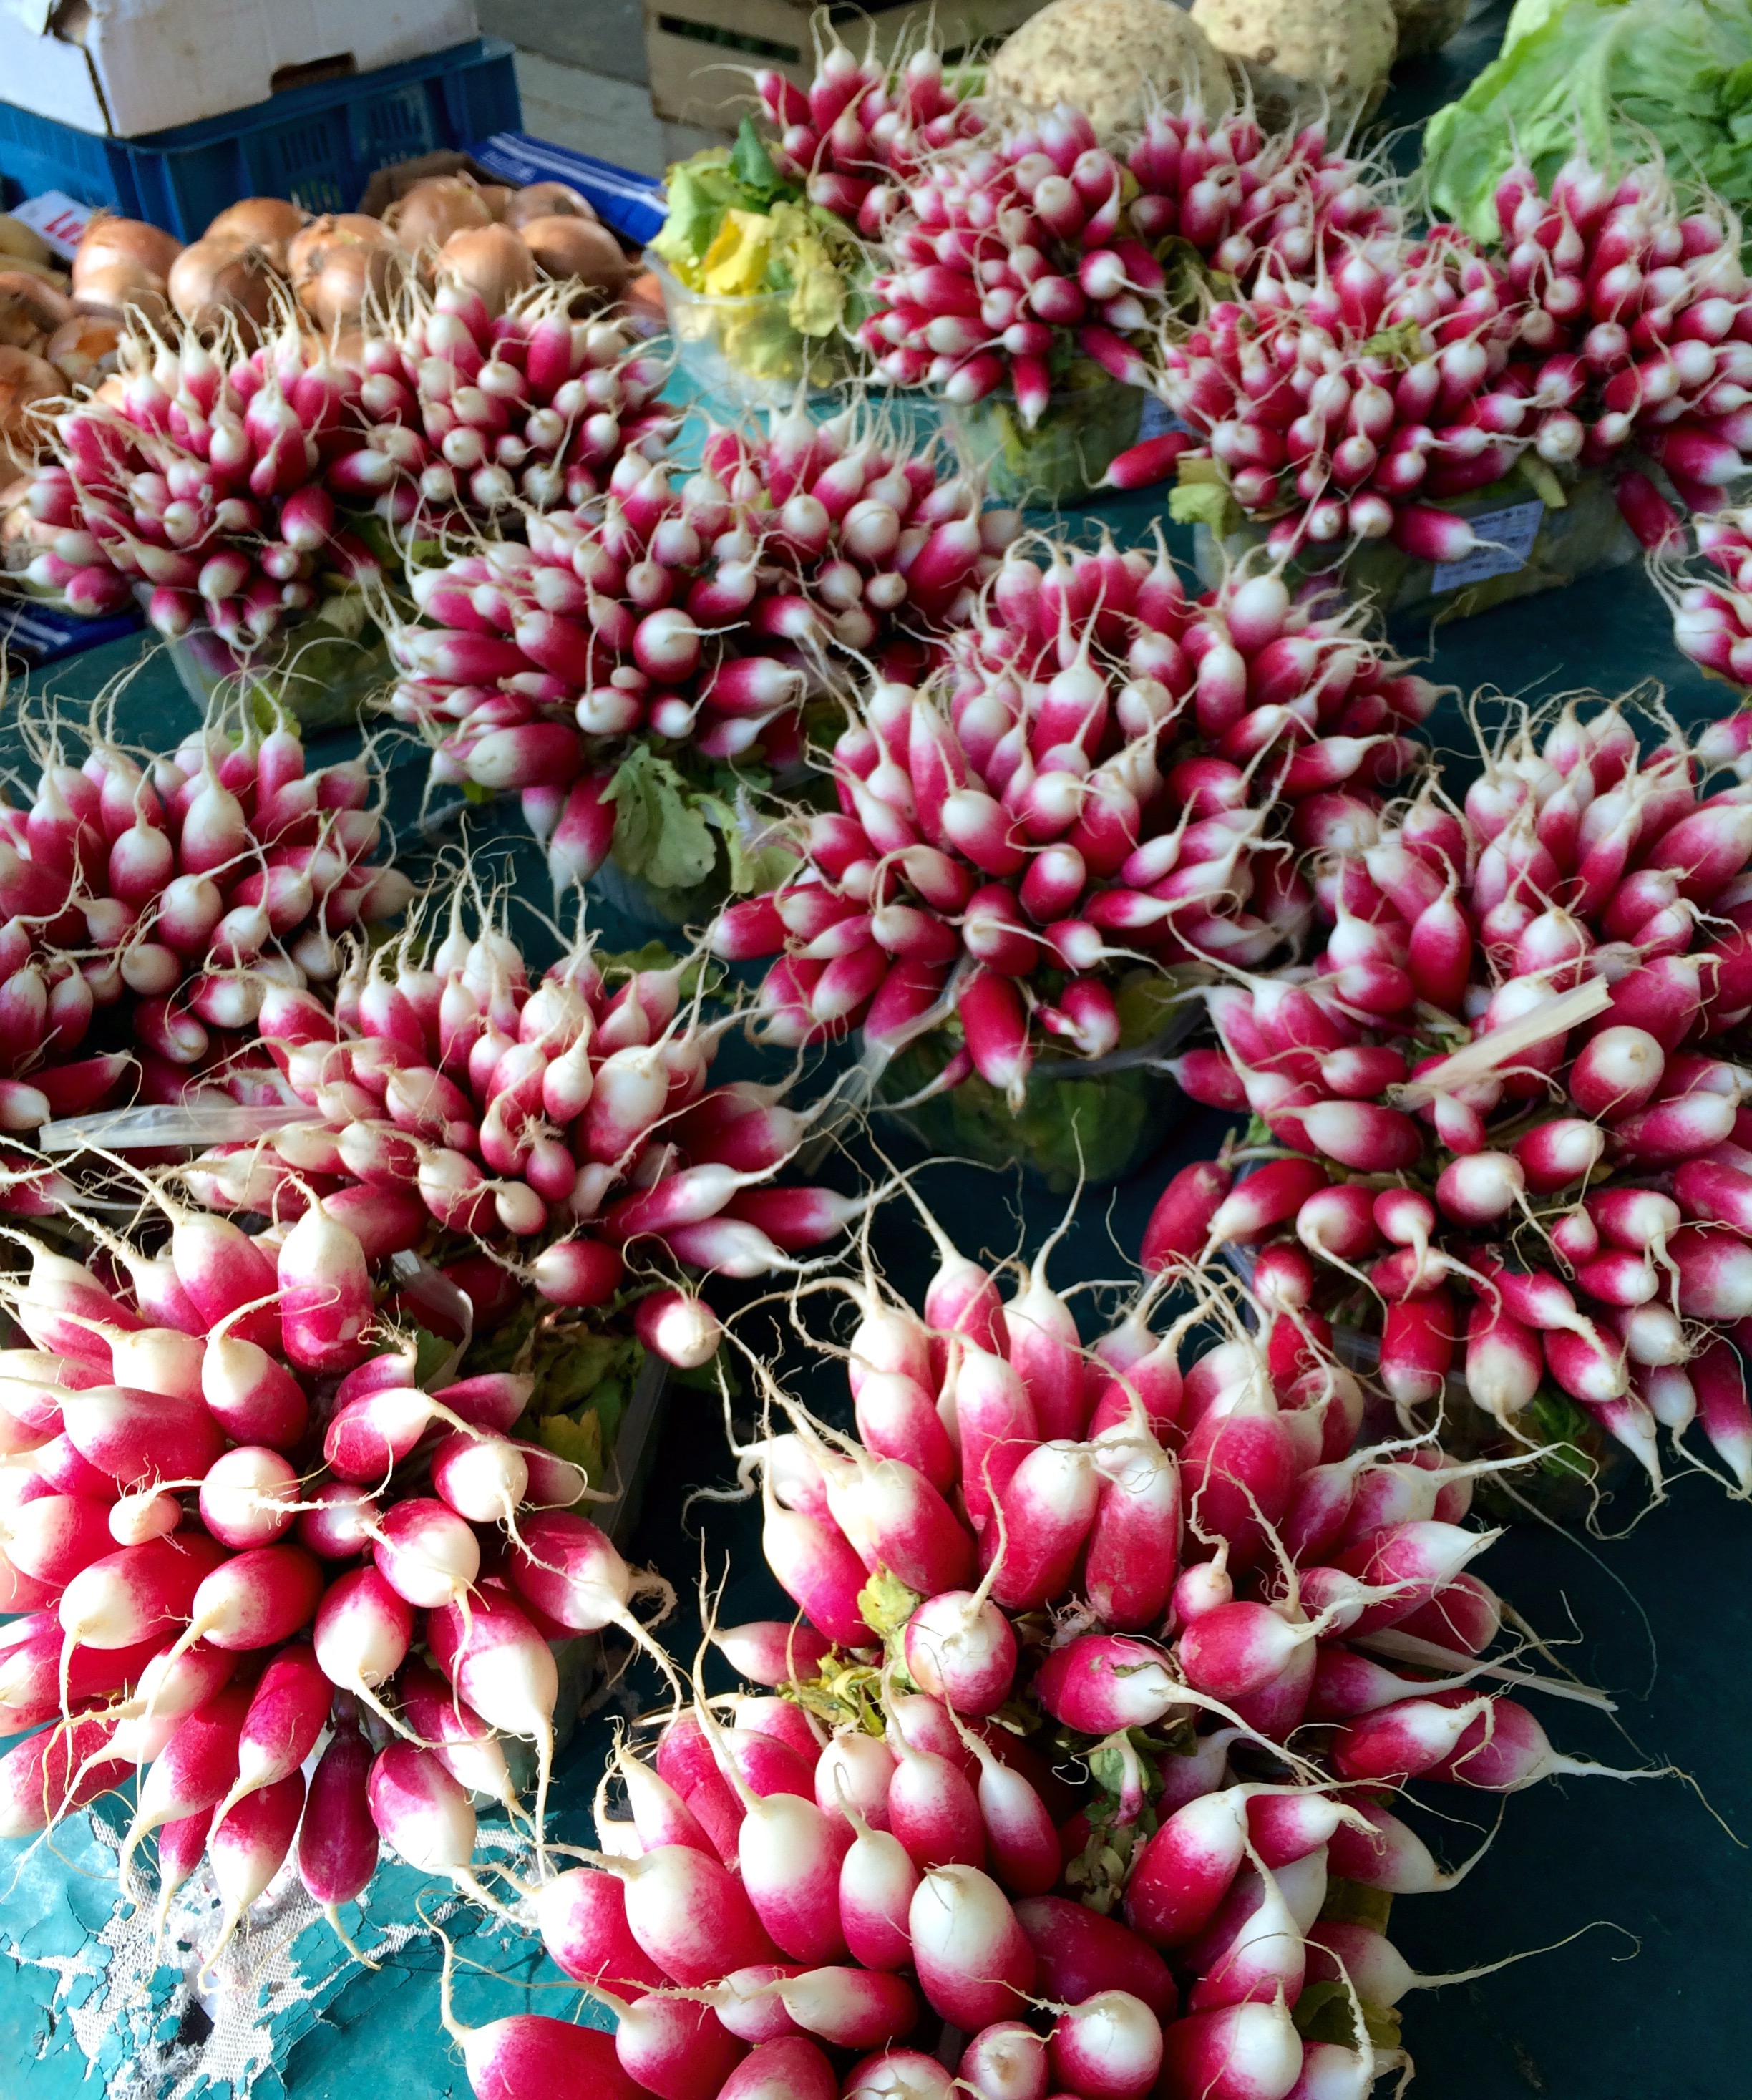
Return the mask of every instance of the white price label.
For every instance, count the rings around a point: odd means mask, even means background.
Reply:
[[[1525,567],[1546,512],[1543,503],[1536,500],[1477,514],[1468,520],[1477,539],[1485,543],[1459,561],[1434,565],[1432,590],[1438,593],[1516,571]]]
[[[15,207],[11,215],[36,231],[53,251],[64,259],[72,258],[94,214],[93,208],[80,203],[57,190],[27,200]]]

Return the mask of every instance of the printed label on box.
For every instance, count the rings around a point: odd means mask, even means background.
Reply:
[[[1479,540],[1488,543],[1459,561],[1434,566],[1432,589],[1441,593],[1518,571],[1525,566],[1545,514],[1544,503],[1536,500],[1477,514],[1468,520]]]
[[[36,231],[55,253],[64,259],[72,259],[93,215],[93,208],[80,203],[55,189],[16,205],[11,214]]]
[[[1185,431],[1187,427],[1182,420],[1171,411],[1167,404],[1158,396],[1147,395],[1142,408],[1138,441],[1144,442],[1175,432]]]

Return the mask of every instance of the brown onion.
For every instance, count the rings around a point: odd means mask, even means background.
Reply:
[[[629,264],[613,235],[600,223],[573,217],[547,216],[527,221],[519,231],[541,269],[553,278],[579,280],[586,286],[612,293],[620,291],[629,276]]]
[[[0,342],[34,350],[46,336],[73,317],[74,309],[70,299],[29,272],[0,270]]]
[[[520,232],[529,220],[557,217],[573,218],[590,221],[598,221],[598,215],[589,200],[572,187],[557,181],[544,181],[523,187],[512,196],[503,214],[505,223]]]
[[[82,291],[90,271],[119,263],[129,265],[140,274],[164,283],[183,245],[172,236],[143,222],[103,215],[91,220],[73,260],[71,276],[74,293]]]
[[[46,433],[33,422],[27,412],[33,403],[63,397],[66,385],[60,373],[43,359],[11,346],[0,345],[0,443],[13,461],[20,465],[36,457]]]
[[[91,315],[76,315],[51,334],[43,354],[69,385],[89,386],[117,368],[117,350],[122,333],[121,324],[114,320]]]
[[[399,254],[398,243],[381,219],[357,213],[324,215],[308,222],[288,245],[286,270],[294,285],[320,268],[320,253],[331,245],[343,242],[381,247]]]
[[[118,320],[125,320],[128,309],[138,309],[148,324],[155,326],[168,320],[170,309],[165,280],[118,261],[89,271],[76,289],[73,304],[77,312]]]
[[[267,322],[272,311],[273,276],[259,254],[218,241],[204,239],[183,249],[171,268],[167,288],[171,303],[181,318],[201,332],[218,329],[226,314],[235,315],[247,329]]]
[[[430,245],[440,248],[457,232],[484,227],[492,223],[492,216],[476,184],[466,176],[430,178],[417,183],[384,214],[382,223],[402,245],[413,252]]]
[[[502,221],[507,207],[515,192],[509,185],[490,183],[479,185],[479,193],[496,222]]]
[[[305,271],[293,280],[300,304],[326,332],[345,322],[356,322],[368,302],[382,308],[405,272],[407,262],[399,251],[389,245],[343,237],[332,238],[305,253]]]
[[[305,224],[309,215],[298,205],[278,197],[258,196],[244,198],[220,213],[209,225],[202,239],[260,249],[282,273],[287,269],[287,246]]]
[[[11,214],[0,214],[0,254],[4,254],[7,268],[23,265],[35,269],[53,269],[60,267],[56,256],[35,230]]]
[[[534,285],[538,276],[535,258],[522,239],[507,227],[491,225],[455,233],[439,251],[437,264],[438,278],[471,289],[482,298],[492,315],[501,315],[514,295]]]

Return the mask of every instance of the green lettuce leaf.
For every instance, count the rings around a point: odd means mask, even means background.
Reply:
[[[754,127],[752,117],[745,114],[742,118],[730,160],[731,170],[752,199],[765,202],[780,193],[787,186],[779,174]]]
[[[615,802],[616,811],[612,852],[616,862],[627,872],[663,889],[687,889],[704,880],[714,865],[718,848],[709,823],[695,805],[684,779],[672,762],[658,756],[648,745],[635,745],[620,766],[603,799]]]
[[[713,149],[671,169],[666,179],[668,210],[664,224],[650,246],[686,283],[699,289],[696,277],[729,210],[744,195],[722,149]]]
[[[1426,131],[1424,163],[1432,207],[1485,241],[1498,238],[1494,192],[1520,149],[1544,183],[1581,144],[1598,165],[1627,165],[1644,157],[1652,135],[1679,183],[1707,184],[1737,207],[1752,204],[1752,0],[1520,0],[1508,24],[1501,54],[1459,99],[1435,114]]]

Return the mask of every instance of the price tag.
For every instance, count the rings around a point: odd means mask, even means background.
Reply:
[[[1487,543],[1459,561],[1434,566],[1432,590],[1438,593],[1516,571],[1525,566],[1546,511],[1543,503],[1536,500],[1477,514],[1468,520],[1476,537]]]
[[[36,231],[55,253],[64,259],[71,259],[93,215],[93,208],[80,203],[59,191],[51,191],[17,205],[11,214]]]

